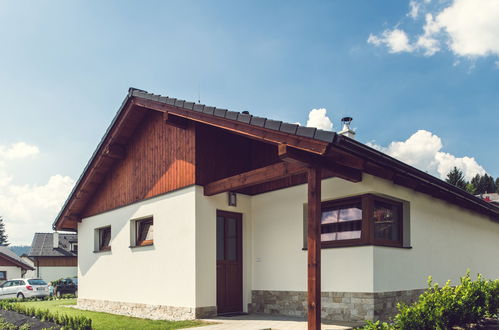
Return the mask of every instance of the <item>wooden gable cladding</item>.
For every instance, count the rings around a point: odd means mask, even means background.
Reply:
[[[35,265],[38,267],[52,267],[56,266],[71,267],[76,267],[77,265],[77,257],[35,257]]]
[[[19,264],[14,262],[13,260],[2,255],[0,255],[0,266],[14,266],[19,267]]]
[[[93,215],[138,201],[191,185],[195,183],[195,126],[191,123],[185,129],[170,125],[163,119],[162,113],[149,110],[143,110],[147,113],[142,121],[135,130],[133,136],[125,146],[123,159],[116,161],[94,194],[82,213],[83,217],[87,217]]]

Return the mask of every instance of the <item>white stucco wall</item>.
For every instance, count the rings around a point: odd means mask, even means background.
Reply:
[[[36,273],[36,269],[34,270],[27,270],[24,276],[24,278],[33,278],[37,277]],[[23,262],[35,268],[34,263],[31,259],[25,256],[21,257],[21,259]],[[75,269],[76,272],[76,267],[74,267]]]
[[[7,271],[7,280],[16,279],[21,278],[21,268],[16,266],[0,266],[0,271]],[[2,281],[0,281],[0,282],[4,282]]]
[[[35,277],[43,279],[47,283],[58,279],[72,277],[76,277],[78,273],[77,267],[64,266],[43,266],[38,268],[38,276],[36,270],[29,273]],[[25,275],[26,278],[30,277],[29,275]]]
[[[434,280],[442,284],[449,279],[456,281],[470,268],[475,275],[478,271],[488,278],[499,278],[499,264],[496,259],[499,252],[499,223],[492,221],[488,218],[451,204],[394,184],[386,180],[364,174],[363,181],[359,183],[351,183],[337,178],[324,180],[322,184],[322,201],[366,193],[378,193],[408,201],[410,208],[410,237],[411,249],[370,246],[322,249],[322,291],[362,292],[381,292],[425,288],[427,277],[432,274]],[[251,211],[253,222],[253,290],[289,290],[306,291],[306,251],[301,251],[303,235],[303,212],[302,207],[307,197],[306,184],[251,197]]]
[[[195,186],[186,188],[84,219],[78,226],[78,239],[79,243],[78,260],[79,298],[183,307],[195,307],[195,287],[196,264],[195,259]],[[130,248],[130,219],[154,215],[154,246]],[[94,253],[94,229],[111,225],[111,251]]]

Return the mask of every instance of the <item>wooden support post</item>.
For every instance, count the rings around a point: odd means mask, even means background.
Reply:
[[[308,258],[308,330],[320,330],[321,326],[321,229],[320,225],[321,221],[321,168],[308,168],[308,217],[307,221],[308,231],[307,236]]]

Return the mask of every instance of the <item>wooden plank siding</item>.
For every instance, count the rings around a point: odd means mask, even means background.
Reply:
[[[57,266],[76,267],[77,265],[77,257],[35,257],[35,265],[38,267],[52,267]]]
[[[0,256],[0,266],[19,266],[19,265],[6,258],[2,256]]]
[[[188,127],[184,129],[169,125],[164,121],[161,112],[148,111],[145,117],[135,130],[134,134],[125,147],[125,156],[123,160],[117,160],[85,208],[82,217],[88,217],[112,209],[194,184],[195,180],[195,128],[193,123],[189,123]]]

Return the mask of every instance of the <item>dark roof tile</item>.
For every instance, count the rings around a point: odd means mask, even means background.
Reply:
[[[67,234],[59,233],[59,247],[54,249],[53,244],[53,233],[35,233],[32,243],[31,248],[28,254],[30,256],[77,256],[77,254],[71,251],[71,246],[70,242],[77,242],[77,234]]]
[[[175,106],[178,107],[183,107],[183,106],[185,102],[186,101],[177,99],[175,101]]]
[[[252,116],[250,123],[250,124],[255,126],[264,127],[265,123],[265,122],[267,119],[262,117]]]
[[[214,114],[215,116],[225,118],[226,114],[228,110],[225,109],[215,108]]]
[[[191,110],[193,109],[194,103],[192,102],[185,102],[183,106],[185,108]]]
[[[194,110],[199,112],[203,112],[203,110],[205,106],[202,104],[194,104],[193,109]]]
[[[279,129],[281,125],[282,121],[277,121],[269,119],[267,119],[265,123],[265,128],[271,129],[274,130],[279,130]]]
[[[318,129],[317,129],[314,135],[314,139],[315,139],[331,143],[332,142],[335,135],[335,133],[331,131],[326,131]]]
[[[284,122],[281,125],[279,130],[283,132],[291,134],[295,134],[298,127],[298,125],[296,124],[292,124]]]
[[[238,114],[240,113],[232,111],[227,111],[226,114],[225,118],[228,119],[233,120],[237,120]]]
[[[296,136],[297,135],[310,138],[314,138],[314,136],[316,129],[317,128],[313,127],[299,126],[296,132]]]
[[[245,123],[250,123],[251,119],[251,115],[247,114],[239,113],[237,119],[239,121]]]
[[[215,107],[205,106],[203,110],[203,113],[209,114],[213,114],[215,110]]]

